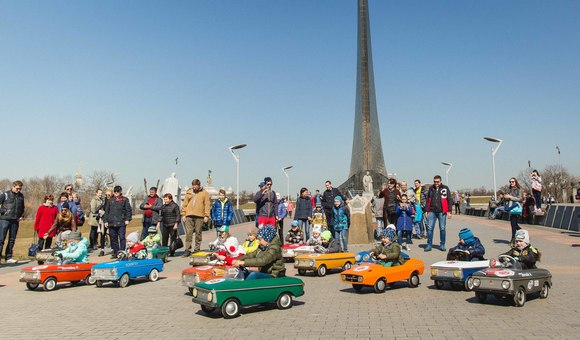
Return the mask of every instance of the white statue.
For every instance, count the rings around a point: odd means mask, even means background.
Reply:
[[[371,176],[370,175],[369,171],[366,171],[366,175],[363,178],[363,182],[364,192],[368,193],[372,193],[373,191],[373,181]]]
[[[178,205],[179,204],[180,200],[179,193],[180,195],[180,189],[178,180],[177,180],[175,172],[173,172],[169,177],[165,179],[162,189],[162,195],[166,195],[164,194],[169,193],[173,196],[174,203],[175,201]]]

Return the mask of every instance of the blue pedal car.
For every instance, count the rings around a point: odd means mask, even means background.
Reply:
[[[163,261],[160,259],[123,259],[115,261],[102,263],[93,266],[91,270],[91,276],[96,282],[96,287],[102,287],[105,282],[110,281],[115,283],[122,288],[126,287],[131,279],[142,277],[146,277],[153,282],[157,281],[159,277],[159,272],[163,272]]]

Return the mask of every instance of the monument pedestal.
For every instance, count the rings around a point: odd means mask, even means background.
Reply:
[[[349,230],[349,244],[369,244],[374,240],[373,219],[371,208],[371,204],[372,194],[369,198],[368,195],[362,196],[356,195],[349,203],[349,208],[351,216],[351,222]]]

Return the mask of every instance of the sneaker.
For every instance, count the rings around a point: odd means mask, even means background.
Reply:
[[[182,254],[181,258],[182,257],[189,257],[191,255],[191,251],[187,250]]]
[[[18,261],[12,258],[9,259],[5,261],[7,262],[5,263],[9,264],[13,264],[18,263]]]
[[[432,247],[428,245],[424,248],[425,253],[426,252],[428,252],[432,250]]]
[[[105,255],[104,250],[101,250],[98,255],[100,257],[104,256]]]
[[[407,244],[406,249],[406,251],[411,251],[411,249]]]
[[[441,250],[439,251],[446,251],[445,245],[440,245],[439,249]]]

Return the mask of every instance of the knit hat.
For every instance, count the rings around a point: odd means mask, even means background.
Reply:
[[[152,234],[156,234],[157,232],[157,230],[155,226],[150,226],[148,229],[148,233]]]
[[[81,239],[81,232],[77,230],[78,231],[70,231],[69,236],[68,234],[68,238],[69,240],[73,240],[80,241]]]
[[[343,201],[342,197],[340,196],[336,196],[334,199],[334,201],[338,201],[342,203]]]
[[[326,230],[327,231],[322,232],[321,237],[328,241],[332,238],[332,235],[330,231]]]
[[[291,224],[292,227],[296,227],[299,226],[299,222],[297,220],[293,220]]]
[[[517,230],[515,236],[515,240],[523,240],[526,244],[530,244],[529,233],[527,230],[521,229],[519,230]]]
[[[66,201],[61,205],[61,209],[65,208],[69,210],[70,210],[70,207],[68,201]]]
[[[390,224],[383,230],[382,235],[388,238],[392,242],[396,240],[396,229],[395,225],[391,224]]]
[[[464,240],[466,244],[471,244],[475,241],[473,232],[468,228],[464,228],[462,229],[461,229],[458,235],[459,235],[459,238]]]
[[[273,240],[277,233],[276,234],[276,229],[270,225],[266,225],[257,232],[257,236],[269,243]]]
[[[321,208],[322,207],[321,203],[316,203],[315,208]]]
[[[315,225],[312,230],[313,234],[315,232],[321,233],[321,227],[319,225]]]
[[[219,232],[229,232],[229,226],[225,225],[223,225],[218,227],[215,229]]]
[[[71,230],[66,230],[61,233],[61,240],[66,240],[70,239],[70,236]]]
[[[233,237],[229,237],[224,244],[224,245],[229,256],[233,257],[237,257],[241,254],[244,254],[244,251],[242,247],[240,247],[237,238]]]
[[[126,238],[127,241],[132,241],[130,242],[137,243],[139,240],[139,233],[135,231],[135,232],[130,233]]]

